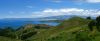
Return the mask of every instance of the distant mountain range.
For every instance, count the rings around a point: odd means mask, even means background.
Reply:
[[[22,20],[26,21],[29,20],[27,21],[31,20],[34,21],[32,20],[36,21],[34,20],[62,20],[70,18],[74,16],[75,15],[64,15],[60,16],[53,16],[47,17],[35,18],[8,18],[0,19],[1,20]]]
[[[16,21],[14,20],[21,21],[40,21],[53,20],[63,20],[68,19],[72,17],[75,17],[75,15],[62,15],[58,16],[53,16],[47,17],[35,18],[8,18],[0,19],[1,22],[2,20],[5,21],[3,20],[8,21]],[[81,17],[86,18],[86,16],[78,16]],[[94,19],[96,17],[91,17]]]
[[[59,16],[54,16],[48,17],[38,18],[36,19],[47,20],[63,20],[68,19],[72,17],[75,17],[77,15],[61,15]],[[79,17],[86,18],[88,16],[77,16]],[[95,19],[95,17],[92,17],[90,18]]]

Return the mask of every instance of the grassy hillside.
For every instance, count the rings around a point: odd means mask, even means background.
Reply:
[[[22,41],[20,40],[25,41],[99,41],[100,39],[99,40],[100,36],[100,31],[99,33],[94,25],[94,28],[93,29],[95,30],[91,31],[90,31],[88,27],[88,24],[91,20],[86,19],[78,17],[73,17],[67,20],[65,20],[58,25],[59,26],[53,27],[49,27],[46,25],[47,26],[43,25],[36,25],[37,26],[30,24],[26,25],[18,29],[14,32],[16,37],[16,38],[13,39],[9,37],[10,38],[4,37],[0,37],[0,40],[5,41],[16,41],[14,40],[18,41]],[[43,28],[40,27],[42,26]],[[35,28],[38,27],[40,28]],[[49,28],[44,28],[47,27]],[[16,40],[17,39],[19,40]]]
[[[55,39],[55,41],[59,39],[60,38],[58,36],[60,36],[61,39],[61,41],[66,40],[67,37],[66,35],[69,34],[70,34],[70,36],[71,38],[71,34],[70,33],[77,31],[79,31],[84,28],[81,28],[86,26],[87,23],[88,25],[88,20],[78,17],[74,17],[68,20],[63,21],[59,26],[51,28],[47,30],[41,31],[32,37],[27,40],[34,41],[53,41],[52,38],[57,38],[58,37],[58,38],[58,39]],[[66,37],[62,37],[65,35]],[[64,34],[64,35],[63,36],[63,34]],[[63,39],[64,38],[66,39]],[[69,35],[68,35],[68,36],[69,36]],[[60,41],[60,40],[59,40],[59,41]]]

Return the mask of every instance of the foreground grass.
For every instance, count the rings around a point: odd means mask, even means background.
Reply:
[[[0,41],[22,41],[17,39],[13,39],[6,37],[4,37],[0,36]]]

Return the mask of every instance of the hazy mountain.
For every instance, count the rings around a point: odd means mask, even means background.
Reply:
[[[68,19],[72,17],[75,17],[77,15],[62,15],[58,16],[53,16],[47,17],[35,18],[8,18],[0,19],[1,22],[2,20],[5,21],[3,20],[8,21],[15,21],[13,20],[22,21],[38,21],[45,20],[43,21],[50,20],[61,20]],[[88,16],[78,16],[81,17],[86,18]],[[91,17],[94,19],[96,17]]]

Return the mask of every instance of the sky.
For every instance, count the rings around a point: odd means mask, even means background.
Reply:
[[[96,17],[100,15],[100,0],[0,0],[0,19],[5,18],[33,18],[48,17],[55,16],[68,15],[72,15],[83,16],[87,16]]]

